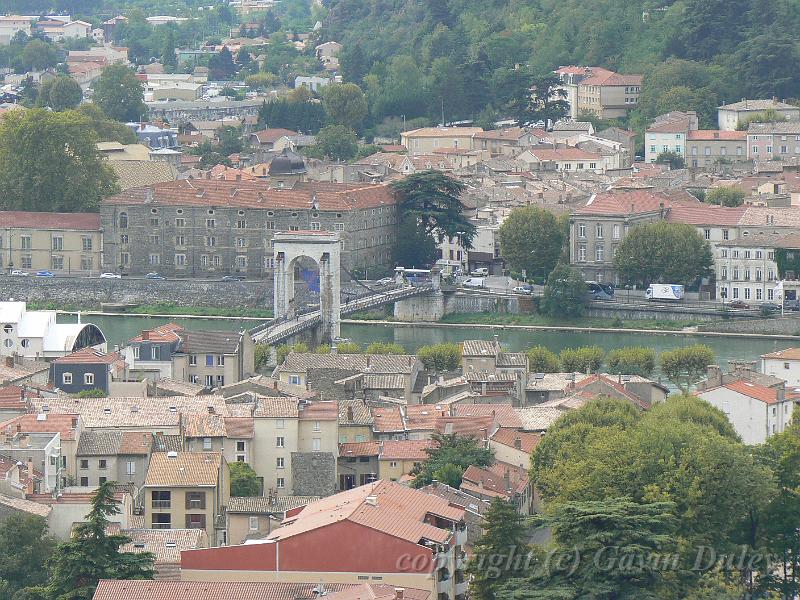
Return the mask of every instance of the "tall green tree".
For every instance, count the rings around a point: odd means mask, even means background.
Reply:
[[[318,155],[321,158],[326,158],[337,161],[348,161],[354,159],[358,153],[358,147],[356,133],[351,129],[342,125],[327,125],[318,132],[315,145],[312,149],[312,154]]]
[[[468,249],[472,247],[472,242],[476,233],[476,228],[464,214],[464,207],[460,198],[465,187],[463,183],[435,170],[419,171],[390,185],[399,197],[399,209],[405,219],[416,220],[421,230],[440,241],[446,238],[454,239],[459,238],[462,246]]]
[[[436,242],[432,236],[421,230],[416,220],[402,215],[399,222],[397,232],[392,249],[392,259],[394,264],[412,268],[416,267],[420,268],[433,263],[438,257],[438,248]]]
[[[93,101],[111,119],[124,122],[138,122],[148,113],[142,97],[144,93],[142,84],[136,77],[132,70],[123,65],[110,65],[103,70],[94,87]]]
[[[539,307],[544,314],[554,317],[574,318],[582,315],[586,306],[588,294],[586,284],[580,272],[566,264],[560,262],[548,276]]]
[[[0,204],[4,210],[50,211],[69,212],[97,211],[101,198],[117,191],[115,173],[101,160],[96,147],[97,138],[89,121],[74,110],[56,113],[38,109],[8,113],[0,124],[0,184],[4,191]]]
[[[365,118],[368,110],[366,98],[361,89],[354,83],[330,84],[324,88],[323,97],[323,106],[328,117],[332,123],[356,130]]]
[[[561,362],[558,355],[545,346],[539,345],[531,348],[526,352],[530,371],[536,373],[556,373],[561,371]]]
[[[69,76],[60,75],[41,84],[37,100],[37,106],[44,107],[48,107],[55,111],[60,111],[76,108],[83,98],[83,93],[79,84]]]
[[[153,579],[154,574],[153,567],[155,556],[151,553],[129,553],[120,551],[121,546],[130,542],[130,538],[120,534],[109,534],[107,530],[110,523],[110,517],[120,513],[119,502],[115,497],[116,490],[115,482],[105,482],[98,487],[92,498],[92,507],[84,522],[75,527],[71,539],[58,545],[55,549],[51,563],[52,573],[47,589],[48,596],[55,600],[90,600],[100,579]]]
[[[702,344],[693,345],[664,352],[659,356],[659,363],[661,370],[667,377],[671,381],[683,390],[688,390],[689,386],[700,380],[706,372],[708,366],[714,363],[715,355],[711,348]]]
[[[745,197],[745,192],[741,187],[735,186],[723,186],[713,188],[706,193],[705,200],[706,203],[721,205],[727,207],[737,207],[743,204]]]
[[[633,227],[618,246],[614,259],[614,265],[624,281],[644,285],[654,282],[681,284],[691,284],[698,278],[709,274],[714,263],[709,244],[692,225],[661,221]]]
[[[424,450],[428,456],[412,473],[416,476],[413,483],[413,487],[423,487],[438,477],[436,475],[449,466],[455,466],[461,472],[455,479],[448,482],[452,486],[458,488],[461,482],[461,476],[470,465],[485,467],[491,465],[494,461],[493,451],[483,447],[478,440],[471,436],[463,436],[456,434],[443,434],[435,433],[431,436],[432,446]]]
[[[526,556],[528,549],[526,542],[526,529],[520,516],[515,507],[507,501],[497,497],[492,502],[484,517],[482,525],[483,533],[473,548],[473,553],[467,568],[467,573],[471,575],[470,596],[476,600],[494,600],[498,598],[497,591],[508,580],[523,574],[522,563],[515,558]]]
[[[230,473],[230,495],[236,497],[245,497],[260,496],[262,493],[262,483],[259,479],[257,474],[250,465],[244,462],[233,462],[229,465]]]
[[[178,67],[178,62],[176,52],[176,38],[174,29],[170,26],[168,26],[161,55],[161,61],[165,71],[168,73],[172,73],[176,71]]]
[[[461,348],[458,344],[451,342],[422,346],[417,349],[416,355],[422,362],[426,369],[437,371],[454,371],[460,367],[462,355]]]
[[[40,39],[31,39],[24,47],[21,57],[22,63],[27,70],[40,71],[55,66],[58,61],[58,55],[55,47],[51,44]]]
[[[552,271],[563,252],[565,239],[567,238],[566,223],[547,210],[536,206],[528,206],[514,209],[498,230],[501,254],[513,270],[520,271],[525,270],[529,277],[545,277]]]
[[[12,513],[0,525],[0,580],[6,584],[5,597],[11,598],[14,593],[25,588],[38,586],[47,582],[48,573],[47,562],[56,543],[55,539],[48,535],[48,526],[45,518],[21,513]]]
[[[608,355],[606,361],[610,373],[629,375],[636,375],[644,377],[649,377],[655,369],[656,359],[655,351],[651,348],[630,346],[612,350]]]
[[[603,363],[605,356],[605,352],[600,346],[586,346],[577,348],[566,348],[561,351],[559,355],[559,359],[562,367],[566,372],[574,372],[591,373],[599,371]]]

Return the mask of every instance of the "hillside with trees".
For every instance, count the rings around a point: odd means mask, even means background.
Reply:
[[[379,124],[391,115],[440,121],[443,108],[446,120],[477,119],[481,125],[492,118],[507,116],[516,88],[516,73],[523,72],[533,79],[545,76],[562,64],[598,65],[625,73],[645,73],[641,107],[630,117],[631,125],[638,128],[655,115],[670,110],[697,110],[703,126],[710,126],[718,103],[739,100],[742,96],[791,98],[800,96],[800,80],[794,77],[800,58],[793,36],[800,22],[800,4],[791,0],[600,0],[486,0],[480,3],[469,0],[329,0],[324,37],[344,44],[341,61],[346,80],[361,85],[369,98],[371,118]]]

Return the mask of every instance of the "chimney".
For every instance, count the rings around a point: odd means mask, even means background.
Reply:
[[[366,357],[366,368],[368,371],[371,367],[371,356],[368,354]]]
[[[149,333],[151,333],[147,330],[143,330],[141,333],[141,337],[143,341],[148,341],[149,339]]]
[[[212,405],[210,405],[206,408],[208,409],[208,414],[213,415],[215,414],[215,407]]]
[[[509,490],[511,489],[510,480],[510,472],[509,468],[506,468],[504,474],[504,488],[505,490]]]
[[[276,390],[278,389],[278,380],[274,380],[273,383],[273,389]]]
[[[707,365],[707,388],[716,387],[722,385],[722,375],[720,366],[716,365]]]
[[[354,420],[353,407],[348,405],[347,410],[347,418],[348,422],[352,422]]]
[[[785,400],[785,393],[786,381],[782,381],[776,388],[776,399],[778,403],[783,403]]]
[[[32,458],[29,457],[27,463],[26,472],[27,476],[26,489],[26,495],[31,495],[35,492],[34,485],[34,474],[33,463]]]
[[[521,437],[518,436],[514,438],[513,445],[515,449],[520,450],[521,450],[521,441],[522,443]]]
[[[13,368],[14,366],[14,357],[12,356],[6,356],[5,359],[5,366],[8,368]]]

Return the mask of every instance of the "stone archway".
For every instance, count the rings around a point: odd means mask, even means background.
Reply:
[[[294,263],[299,259],[305,257],[314,261],[319,267],[319,282],[321,321],[321,340],[328,342],[338,339],[340,335],[340,286],[341,241],[338,234],[329,232],[304,231],[302,232],[276,232],[272,238],[273,253],[275,260],[274,293],[274,310],[276,319],[294,318],[296,314],[293,304],[295,292]]]

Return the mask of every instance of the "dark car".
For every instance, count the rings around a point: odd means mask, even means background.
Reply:
[[[729,308],[740,309],[746,309],[750,308],[749,304],[739,299],[737,299],[728,303],[727,305]]]
[[[145,277],[146,279],[151,280],[164,280],[167,279],[163,276],[155,272],[149,272]]]
[[[785,310],[796,311],[800,311],[800,301],[796,300],[788,299],[784,301],[784,306]]]
[[[228,282],[234,282],[242,280],[237,276],[231,275],[226,275],[221,278],[221,281]]]
[[[780,312],[782,308],[780,305],[772,302],[765,302],[760,305],[760,309],[765,312]]]

